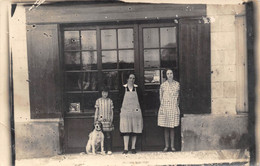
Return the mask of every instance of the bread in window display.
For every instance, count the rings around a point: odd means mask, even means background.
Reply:
[[[79,113],[80,111],[80,103],[70,103],[69,110],[69,112]]]

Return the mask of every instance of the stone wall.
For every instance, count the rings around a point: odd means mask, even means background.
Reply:
[[[237,83],[236,72],[236,40],[235,17],[237,15],[241,15],[245,14],[245,5],[207,5],[207,15],[211,20],[211,68],[212,74],[211,78],[212,100],[212,114],[222,114],[220,115],[229,114],[236,114],[236,87]]]

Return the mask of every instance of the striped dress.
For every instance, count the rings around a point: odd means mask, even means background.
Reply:
[[[114,106],[113,105],[113,101],[111,99],[107,98],[100,98],[96,100],[95,109],[96,107],[95,118],[95,122],[96,120],[101,122],[103,126],[103,130],[106,131],[112,131],[114,127],[113,126],[112,124],[113,120],[113,110]]]
[[[160,85],[160,99],[161,103],[158,114],[158,126],[172,128],[179,126],[180,116],[180,112],[178,104],[178,100],[180,87],[178,82],[177,81],[173,81],[171,84],[167,81],[166,81]]]

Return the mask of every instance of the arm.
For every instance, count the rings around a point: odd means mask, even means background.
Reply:
[[[96,111],[95,109],[94,122],[96,122],[98,120],[99,112],[98,100],[97,100],[95,105]]]
[[[113,121],[113,112],[114,106],[113,105],[113,101],[111,99],[111,107],[110,118],[111,124]]]
[[[160,103],[162,103],[163,91],[162,84],[161,84],[159,92],[159,95]]]

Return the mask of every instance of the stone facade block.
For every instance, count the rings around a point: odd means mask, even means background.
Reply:
[[[221,115],[230,114],[236,114],[236,98],[214,98],[216,99],[212,99],[212,114],[223,114]]]
[[[235,19],[234,15],[226,15],[222,16],[210,16],[211,22],[211,32],[233,32],[235,29]]]
[[[241,14],[245,13],[245,5],[241,4],[233,5],[222,4],[224,5],[207,5],[207,15],[235,15]]]
[[[219,65],[217,66],[212,66],[211,69],[212,74],[211,75],[211,82],[216,82],[223,81],[224,79],[224,69],[223,65]]]
[[[234,97],[232,98],[236,97],[236,82],[224,82],[223,85],[223,91],[224,97],[232,97],[230,98]]]
[[[30,122],[17,122],[15,128],[15,137],[16,155],[16,159],[34,158],[41,157],[45,157],[57,155],[61,152],[59,133],[59,122],[54,121],[44,122],[38,121],[36,122],[32,121]]]
[[[211,84],[211,91],[212,89],[211,96],[212,98],[216,98],[223,97],[223,82],[215,82]]]
[[[234,50],[213,50],[211,53],[211,65],[235,65],[236,63],[236,51]]]
[[[236,81],[236,66],[234,65],[225,65],[224,68],[224,81]]]
[[[214,32],[216,33],[211,33],[211,49],[212,51],[217,50],[235,50],[235,32]]]
[[[210,150],[233,149],[245,149],[249,147],[249,138],[247,126],[248,126],[248,116],[227,115],[229,116],[205,115],[192,115],[190,116],[184,116],[181,123],[182,125],[181,129],[182,137],[182,151],[187,151]]]

